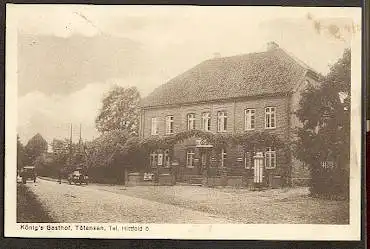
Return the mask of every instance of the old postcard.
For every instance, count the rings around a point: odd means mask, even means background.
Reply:
[[[5,166],[5,236],[25,237],[154,238],[192,239],[360,240],[361,229],[361,8],[347,8],[149,6],[35,5],[20,5],[8,4],[7,9],[6,36],[6,143]]]

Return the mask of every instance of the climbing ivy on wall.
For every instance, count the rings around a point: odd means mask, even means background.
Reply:
[[[195,137],[201,139],[210,144],[212,144],[214,149],[219,149],[228,145],[231,146],[241,145],[252,150],[256,150],[263,149],[267,147],[273,147],[278,149],[282,149],[288,147],[277,135],[266,132],[254,132],[238,134],[214,134],[210,132],[206,132],[199,130],[191,130],[189,131],[185,131],[172,135],[162,137],[154,136],[136,140],[136,143],[132,143],[126,148],[131,151],[133,150],[132,146],[142,149],[140,150],[150,151],[158,149],[171,149],[175,144],[184,142],[187,139]]]

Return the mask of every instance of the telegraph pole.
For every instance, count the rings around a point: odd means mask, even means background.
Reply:
[[[72,164],[71,166],[72,162],[72,122],[70,125],[70,139],[69,144],[70,142],[69,147],[69,165],[71,168]]]

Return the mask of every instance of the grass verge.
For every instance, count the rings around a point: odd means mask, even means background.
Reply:
[[[36,197],[27,187],[27,186],[21,183],[17,183],[17,223],[49,223],[54,222],[52,218],[49,215],[47,211],[43,208],[41,204]]]

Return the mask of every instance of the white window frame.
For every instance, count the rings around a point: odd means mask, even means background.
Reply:
[[[246,131],[250,130],[254,130],[255,128],[256,118],[255,120],[256,110],[255,108],[248,108],[246,109],[245,110],[245,129]]]
[[[330,169],[334,167],[334,162],[332,161],[322,161],[321,163],[321,167],[326,169]]]
[[[218,111],[217,114],[217,131],[220,132],[227,132],[227,112],[225,111]]]
[[[275,129],[276,127],[276,107],[270,106],[265,108],[265,129]]]
[[[247,169],[254,169],[254,165],[253,154],[251,151],[244,151],[244,168]]]
[[[150,165],[152,168],[156,168],[158,165],[158,156],[156,152],[151,152],[150,155]]]
[[[195,150],[193,149],[188,149],[186,155],[186,167],[189,168],[194,168]]]
[[[225,149],[223,147],[221,150],[221,168],[224,168],[225,166],[225,161],[227,158],[227,153]]]
[[[276,151],[274,150],[270,147],[269,146],[266,150],[265,155],[265,168],[268,169],[275,169],[276,167],[277,162]],[[272,160],[273,158],[274,160]],[[273,161],[273,163],[271,162]]]
[[[188,114],[187,115],[187,130],[191,130],[195,129],[195,115],[194,113],[190,113]]]
[[[202,115],[202,127],[204,131],[210,131],[211,129],[211,116],[210,112],[203,112]]]
[[[151,135],[158,135],[158,118],[156,117],[152,117],[151,120]]]
[[[169,115],[167,116],[166,117],[166,134],[173,134],[174,132],[174,117],[173,115]]]

